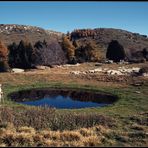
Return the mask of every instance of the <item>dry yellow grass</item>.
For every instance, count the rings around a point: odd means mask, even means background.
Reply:
[[[98,134],[96,133],[101,131],[96,130],[101,127],[97,126],[95,127],[89,128],[87,129],[85,128],[77,130],[69,131],[68,130],[64,131],[49,131],[51,130],[35,131],[33,128],[29,127],[21,127],[17,129],[12,131],[9,127],[5,128],[2,128],[0,132],[0,145],[3,146],[56,146],[54,147],[61,146],[96,146],[102,143],[101,142],[101,141],[104,136],[102,135],[106,133]]]
[[[7,147],[6,144],[2,143],[1,145],[0,143],[0,147]]]
[[[134,141],[138,146],[143,145],[140,143],[140,139],[136,139],[137,135],[137,133],[131,131],[127,132],[129,131],[124,132],[119,130],[113,130],[108,127],[100,125],[88,128],[81,128],[76,130],[52,131],[48,129],[44,130],[35,130],[34,128],[30,127],[22,127],[14,128],[13,124],[8,124],[6,127],[0,128],[0,146],[3,147],[11,146],[18,147],[27,146],[39,147],[37,146],[51,147],[49,146],[56,147],[87,147],[102,146],[107,145],[114,146],[118,145],[118,140],[123,142],[123,146],[130,146]],[[144,127],[139,129],[139,136],[143,136],[143,144],[147,145],[146,134],[143,130],[143,128],[146,128],[145,125]],[[137,125],[133,125],[132,127],[137,128]],[[112,138],[115,137],[117,138]]]
[[[61,133],[60,136],[60,140],[65,141],[77,141],[81,140],[82,135],[77,131],[65,131]]]
[[[75,76],[70,75],[70,71],[85,71],[97,68],[99,67],[95,66],[95,63],[83,63],[78,66],[60,67],[59,68],[57,67],[49,69],[41,70],[34,70],[28,71],[24,73],[0,73],[0,82],[5,85],[10,84],[15,86],[20,85],[31,85],[37,83],[49,83],[53,82],[66,83],[71,83],[86,84],[94,85],[99,86],[107,86],[114,85],[114,87],[123,87],[124,83],[120,84],[118,83],[106,82],[99,80],[99,84],[98,82],[95,78],[91,77],[90,79],[84,77],[83,79],[78,77],[73,77]],[[130,67],[140,67],[146,65],[147,65],[147,61],[146,63],[138,64],[125,65],[115,64],[103,64],[102,68],[107,68],[116,69],[121,66]]]
[[[18,128],[17,132],[18,130],[18,132],[29,133],[27,134],[31,133],[29,134],[35,134],[36,132],[34,128],[25,126],[23,127]]]
[[[82,140],[82,144],[83,142],[84,146],[88,147],[91,146],[99,146],[97,145],[101,144],[101,139],[103,138],[96,136],[98,135],[93,135],[95,136],[84,137]]]

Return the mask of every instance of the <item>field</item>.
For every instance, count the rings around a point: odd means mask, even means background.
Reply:
[[[86,63],[76,66],[70,66],[50,68],[43,70],[32,70],[21,73],[0,73],[0,81],[3,85],[5,103],[0,105],[0,146],[148,146],[148,104],[147,100],[148,96],[148,78],[140,76],[108,76],[101,74],[91,74],[84,76],[70,74],[70,71],[80,70],[81,71],[89,70],[97,68],[94,63]],[[73,110],[64,109],[62,110],[58,109],[34,107],[19,105],[13,102],[8,98],[8,94],[20,90],[32,88],[43,88],[41,87],[62,88],[69,88],[89,90],[94,91],[98,90],[108,92],[118,96],[119,100],[110,106],[99,108],[71,109]],[[115,64],[105,64],[101,67],[108,67],[115,70],[118,67],[123,65]],[[147,63],[124,65],[125,67],[141,67],[148,64]],[[143,82],[140,86],[135,84]]]

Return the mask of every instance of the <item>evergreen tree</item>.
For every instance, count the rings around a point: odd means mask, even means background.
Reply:
[[[15,67],[16,63],[16,56],[17,50],[17,46],[15,42],[12,43],[12,44],[8,46],[9,52],[9,56],[8,54],[9,59],[8,60],[10,67]]]
[[[143,57],[148,61],[148,48],[144,48],[142,52],[143,53]]]
[[[107,49],[106,57],[109,59],[114,61],[115,62],[119,62],[120,60],[124,60],[126,55],[125,56],[125,52],[123,46],[120,44],[119,44],[117,40],[112,40],[109,44],[108,48]]]
[[[33,52],[33,48],[31,44],[32,43],[26,42],[25,42],[22,40],[21,39],[19,46],[18,47],[18,51],[20,59],[19,63],[20,67],[25,68],[26,69],[31,67],[31,62],[32,58],[31,60]]]
[[[24,42],[22,39],[17,47],[16,43],[13,43],[13,44],[9,46],[9,62],[11,67],[15,67],[27,69],[27,68],[31,68],[31,65],[33,61],[33,54],[34,50],[31,44],[32,43],[26,42],[28,41]]]

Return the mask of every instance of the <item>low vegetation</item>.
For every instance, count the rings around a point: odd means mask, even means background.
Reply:
[[[136,87],[130,86],[121,88],[111,87],[98,87],[91,85],[68,84],[54,83],[39,83],[27,85],[15,85],[10,82],[8,83],[4,87],[5,96],[12,92],[20,90],[27,89],[34,87],[36,88],[45,87],[59,88],[63,87],[66,88],[85,89],[93,91],[99,90],[102,91],[106,91],[120,96],[120,99],[115,103],[107,107],[99,108],[91,108],[67,110],[58,110],[53,108],[33,107],[18,105],[13,102],[9,101],[8,97],[4,105],[0,107],[0,142],[1,146],[147,146],[147,121],[148,117],[146,100],[147,98],[147,83],[140,87]],[[136,94],[135,91],[138,90],[142,94]],[[26,77],[23,82],[27,81],[28,78]]]
[[[145,131],[147,127],[145,126],[147,125],[140,125],[136,123],[131,123],[130,128],[134,130],[130,131],[132,130],[120,130],[118,129],[114,130],[114,129],[104,125],[98,125],[88,128],[80,128],[76,130],[70,130],[58,131],[60,130],[54,131],[49,129],[39,130],[41,129],[36,130],[30,126],[25,126],[17,127],[16,129],[12,123],[8,123],[0,127],[0,146],[4,147],[8,146],[12,147],[13,146],[32,146],[46,146],[44,147],[51,146],[55,146],[53,147],[62,146],[67,146],[65,147],[74,146],[147,146],[147,134]]]
[[[31,108],[25,107],[1,107],[0,110],[0,120],[1,126],[5,125],[5,123],[9,122],[13,124],[16,127],[26,126],[30,126],[36,129],[41,129],[62,130],[72,130],[81,128],[85,127],[86,128],[94,126],[100,124],[100,125],[113,126],[115,121],[112,119],[103,115],[94,113],[86,114],[81,113],[81,114],[74,112],[69,112],[71,113],[66,112],[63,114],[62,114],[55,109],[46,107],[29,107]]]
[[[110,79],[102,79],[103,75],[99,78],[92,74],[91,77],[87,76],[82,78],[72,76],[69,74],[69,70],[88,70],[96,68],[95,63],[90,63],[86,64],[82,64],[78,67],[55,68],[51,68],[50,70],[42,70],[30,71],[22,73],[0,73],[0,83],[2,83],[2,88],[4,92],[4,97],[5,101],[4,104],[0,104],[0,146],[148,146],[148,130],[147,126],[148,116],[148,106],[147,101],[148,91],[147,93],[148,84],[147,77],[138,76],[134,77],[130,76],[131,80],[125,79],[121,81],[110,80],[113,77],[109,77]],[[60,88],[86,90],[94,92],[99,91],[110,93],[119,96],[119,100],[108,106],[100,108],[96,108],[68,109],[59,109],[43,107],[34,107],[21,105],[11,101],[8,94],[22,90],[32,89],[33,88]],[[121,65],[115,64],[104,64],[103,67],[116,68]],[[136,63],[123,66],[137,67]],[[138,66],[139,67],[145,66],[141,62]],[[136,83],[141,85],[132,85]],[[120,78],[122,77],[118,76],[116,77]]]

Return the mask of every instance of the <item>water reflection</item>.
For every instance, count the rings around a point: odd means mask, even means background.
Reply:
[[[114,95],[104,92],[94,92],[78,90],[57,89],[51,89],[45,88],[47,89],[38,89],[24,90],[20,91],[10,94],[11,99],[19,103],[26,104],[26,105],[43,106],[49,106],[57,108],[65,108],[69,109],[74,108],[96,107],[100,107],[108,105],[114,102],[118,99],[117,96],[112,96]]]
[[[21,102],[23,104],[37,106],[48,106],[57,108],[62,109],[71,109],[78,108],[76,109],[80,108],[93,107],[102,107],[108,105],[107,103],[97,103],[89,101],[90,102],[79,101],[75,99],[74,101],[71,97],[67,97],[59,95],[57,96],[47,97],[37,100],[33,101],[29,101]]]

